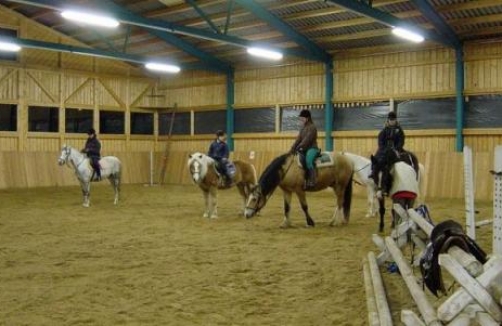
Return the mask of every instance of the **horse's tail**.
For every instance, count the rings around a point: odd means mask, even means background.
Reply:
[[[348,221],[350,216],[351,205],[353,189],[353,173],[351,173],[350,177],[347,183],[345,188],[344,195],[343,209],[345,220]]]

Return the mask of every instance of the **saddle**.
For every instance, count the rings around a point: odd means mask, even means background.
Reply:
[[[230,184],[225,183],[224,175],[221,164],[225,164],[226,169],[228,177],[229,177],[231,181],[234,177],[236,172],[236,168],[235,163],[229,160],[225,163],[218,162],[215,166],[215,169],[219,179],[220,186],[225,188],[230,186]]]
[[[334,161],[332,156],[330,152],[319,152],[319,153],[315,160],[314,161],[314,166],[317,168],[321,168],[325,167],[332,166],[334,165]],[[306,170],[305,161],[306,160],[302,159],[301,155],[297,155],[296,158],[297,163],[299,167],[305,170]]]
[[[439,254],[447,251],[452,246],[457,246],[463,250],[472,254],[479,261],[484,264],[486,261],[486,253],[477,245],[475,241],[470,238],[465,234],[461,225],[453,220],[447,220],[436,225],[432,231],[429,243],[426,248],[425,253],[420,260],[420,268],[424,284],[437,298],[439,293],[446,294],[441,274],[441,270],[438,261]]]

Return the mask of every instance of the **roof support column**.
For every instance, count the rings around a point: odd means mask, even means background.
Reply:
[[[325,145],[326,151],[333,151],[333,139],[332,135],[333,125],[333,117],[334,115],[332,102],[333,92],[333,63],[330,59],[330,61],[325,63]]]
[[[464,89],[464,63],[463,48],[458,46],[455,50],[456,60],[455,70],[456,76],[456,152],[463,152],[464,140],[463,136],[464,120],[464,114],[465,106],[463,93]]]
[[[227,91],[226,106],[226,132],[228,137],[227,139],[227,143],[231,152],[234,150],[234,141],[233,137],[234,129],[234,107],[233,109],[235,98],[235,87],[234,70],[230,69],[226,75],[226,85]]]

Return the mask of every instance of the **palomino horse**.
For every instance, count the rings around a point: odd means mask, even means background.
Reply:
[[[233,162],[235,169],[229,169],[232,179],[230,186],[222,186],[222,177],[217,170],[216,162],[210,156],[197,152],[189,155],[188,168],[194,183],[202,190],[205,202],[205,206],[204,217],[217,218],[217,189],[227,189],[236,184],[245,206],[247,197],[252,187],[256,185],[257,179],[255,167],[252,164],[237,160]]]
[[[304,186],[305,178],[304,171],[300,166],[295,156],[291,154],[284,154],[274,159],[262,174],[256,186],[249,195],[245,211],[245,217],[250,218],[253,216],[265,206],[267,201],[277,187],[278,186],[282,189],[284,201],[284,219],[281,227],[286,227],[290,226],[290,205],[293,191],[297,195],[306,218],[307,228],[316,225],[308,212],[308,208]],[[339,154],[323,153],[320,162],[316,164],[317,181],[315,187],[311,191],[319,191],[329,187],[333,189],[336,195],[337,203],[330,225],[348,223],[350,215],[352,192],[353,164],[346,156]]]
[[[366,187],[367,196],[367,200],[368,210],[365,217],[374,217],[376,213],[376,194],[377,188],[374,180],[370,177],[372,164],[371,165],[371,160],[365,157],[350,153],[346,152],[341,153],[346,156],[353,162],[354,166],[354,181]]]
[[[66,164],[74,168],[76,176],[80,183],[83,195],[83,207],[90,207],[90,182],[96,180],[92,180],[94,173],[93,169],[90,164],[90,160],[86,156],[70,146],[64,145],[62,149],[58,162],[60,166]],[[121,176],[121,162],[117,157],[111,156],[101,157],[99,162],[102,178],[108,178],[114,190],[115,195],[114,198],[114,204],[116,205],[119,199]]]
[[[391,197],[394,203],[398,203],[405,209],[411,208],[419,194],[423,176],[425,170],[422,164],[418,164],[418,160],[414,154],[410,152],[397,153],[394,149],[390,149],[385,152],[385,160],[381,162],[377,160],[371,155],[372,169],[377,172],[372,174],[377,188],[377,197],[379,204],[380,223],[379,224],[379,232],[383,232],[384,227],[385,205],[385,196]],[[392,228],[395,224],[395,215],[392,209]]]

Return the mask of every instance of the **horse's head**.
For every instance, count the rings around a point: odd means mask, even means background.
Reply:
[[[192,181],[197,184],[199,184],[204,178],[207,172],[207,165],[208,163],[206,158],[207,156],[201,153],[197,152],[189,155],[188,164],[189,171],[192,177]]]
[[[382,192],[387,193],[389,192],[392,185],[393,180],[391,172],[392,166],[393,168],[394,163],[380,160],[376,158],[373,154],[371,157],[372,177],[376,186],[378,190],[377,193],[377,197],[382,197]]]
[[[245,208],[244,215],[246,218],[250,218],[254,216],[256,214],[265,206],[266,202],[266,196],[263,194],[261,186],[259,184],[254,187],[251,190],[246,201],[246,206]]]
[[[65,165],[63,164],[67,163],[69,156],[70,158],[71,151],[71,147],[66,145],[63,145],[60,156],[58,160],[58,164],[61,165]]]

